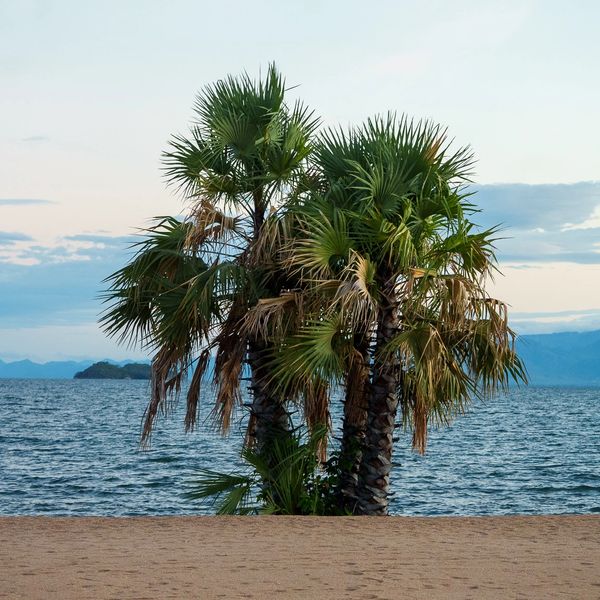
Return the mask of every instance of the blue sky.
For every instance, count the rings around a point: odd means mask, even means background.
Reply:
[[[491,290],[512,305],[513,325],[522,332],[600,329],[600,122],[599,41],[600,4],[583,0],[571,5],[553,1],[451,2],[252,2],[69,2],[0,0],[0,359],[137,357],[141,355],[105,339],[96,326],[102,279],[125,261],[132,234],[156,215],[181,213],[182,201],[166,188],[160,172],[160,154],[171,134],[185,131],[196,92],[207,82],[244,70],[254,74],[274,59],[294,88],[290,97],[302,97],[330,125],[355,123],[389,109],[442,122],[460,145],[471,144],[478,159],[476,179],[481,224],[504,224],[503,239],[497,243],[504,277],[497,278]]]

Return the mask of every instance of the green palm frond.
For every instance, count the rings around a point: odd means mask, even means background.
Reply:
[[[194,425],[206,352],[216,348],[221,376],[217,384],[217,402],[213,415],[226,430],[234,407],[239,403],[240,376],[251,338],[241,330],[242,316],[262,299],[276,297],[291,279],[279,262],[286,236],[286,201],[295,202],[313,186],[308,171],[308,158],[312,148],[312,139],[320,120],[300,101],[290,106],[285,102],[286,82],[273,64],[263,76],[254,81],[248,74],[227,77],[205,87],[196,98],[193,123],[188,134],[174,136],[163,156],[166,181],[180,191],[189,205],[189,216],[184,222],[167,218],[151,230],[133,260],[110,278],[105,300],[110,304],[101,321],[107,332],[131,343],[140,343],[154,352],[152,397],[146,415],[144,437],[148,435],[157,413],[168,408],[168,397],[177,393],[187,372],[196,364],[187,401],[186,428]]]
[[[171,149],[164,154],[165,173],[169,182],[182,189],[187,196],[199,195],[243,209],[249,215],[254,209],[253,200],[259,192],[265,201],[271,199],[276,192],[299,176],[311,149],[311,139],[319,124],[319,119],[300,102],[296,102],[291,109],[284,103],[285,81],[274,65],[270,65],[264,78],[254,82],[247,73],[237,77],[230,76],[204,88],[197,98],[194,108],[196,118],[189,137],[175,136],[171,141]]]
[[[302,514],[324,514],[329,508],[332,487],[321,473],[320,465],[316,457],[319,447],[327,435],[327,428],[321,425],[308,434],[302,433],[273,440],[268,452],[262,452],[246,447],[242,452],[242,459],[245,465],[245,472],[239,475],[203,470],[195,485],[195,490],[187,494],[192,499],[200,499],[213,498],[218,504],[217,514],[247,514],[254,513],[287,515]]]
[[[293,249],[290,265],[302,273],[306,273],[309,279],[322,280],[336,277],[347,265],[352,244],[347,228],[345,215],[340,211],[334,210],[331,217],[321,212],[314,215],[307,215],[302,226],[304,236],[297,240]]]
[[[258,513],[259,505],[255,498],[257,483],[252,474],[234,474],[222,473],[209,470],[201,470],[194,491],[188,493],[187,497],[193,500],[211,498],[216,502],[221,501],[217,509],[217,514],[222,515],[245,514]]]
[[[290,336],[284,345],[275,351],[273,362],[272,380],[275,384],[295,396],[301,395],[301,391],[304,387],[317,379],[328,381],[335,381],[340,379],[344,372],[344,362],[346,355],[351,352],[351,336],[339,312],[305,324],[295,335]]]
[[[163,308],[176,298],[181,297],[183,286],[194,275],[207,269],[206,263],[199,257],[185,250],[185,243],[190,231],[190,225],[173,218],[159,218],[156,225],[146,231],[143,239],[133,246],[138,250],[131,262],[107,278],[108,289],[103,295],[105,303],[109,305],[100,318],[100,324],[108,335],[117,337],[123,343],[138,343],[151,347],[155,344],[153,336],[163,320],[167,317]],[[205,313],[205,318],[210,320],[211,315]]]
[[[437,268],[462,273],[468,276],[490,275],[495,268],[496,258],[494,245],[497,240],[498,227],[477,231],[474,224],[461,219],[456,225],[454,230],[444,237],[438,237],[428,249],[425,260],[432,264]]]

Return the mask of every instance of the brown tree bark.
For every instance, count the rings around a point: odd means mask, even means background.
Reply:
[[[290,434],[290,418],[281,397],[273,391],[269,381],[270,372],[268,363],[269,359],[267,344],[259,340],[252,340],[249,344],[248,357],[247,361],[250,368],[251,375],[250,387],[252,394],[250,436],[259,451],[263,450],[276,437]]]
[[[367,406],[368,400],[370,356],[369,349],[369,336],[361,335],[356,342],[357,358],[351,365],[347,376],[344,409],[342,436],[340,449],[338,503],[343,512],[355,513],[357,508],[357,490],[360,466],[367,422]]]
[[[383,303],[379,309],[372,377],[368,396],[367,421],[364,447],[360,466],[357,492],[358,500],[358,513],[368,515],[386,515],[388,511],[389,495],[389,482],[392,465],[393,439],[396,415],[398,409],[401,368],[399,359],[393,355],[383,360],[380,354],[381,349],[388,343],[397,332],[399,323],[398,308],[391,285],[388,284]]]

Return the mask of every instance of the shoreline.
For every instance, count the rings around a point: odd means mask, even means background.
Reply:
[[[549,516],[405,517],[244,517],[188,516],[126,517],[0,517],[0,598],[78,598],[252,598],[256,599],[279,598],[333,599],[340,598],[402,599],[527,598],[600,598],[600,515]]]

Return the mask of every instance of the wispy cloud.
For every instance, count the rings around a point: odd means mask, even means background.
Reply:
[[[81,234],[61,237],[52,244],[45,245],[37,243],[32,237],[16,232],[0,232],[0,263],[24,266],[60,264],[72,262],[101,261],[111,254],[127,254],[135,240],[134,236],[116,236],[89,234]]]
[[[32,136],[26,137],[21,139],[21,142],[28,143],[33,143],[50,141],[50,137],[43,135],[34,135]]]
[[[14,244],[15,242],[26,241],[31,241],[34,239],[29,236],[23,233],[17,232],[6,232],[0,231],[0,246],[5,246]]]
[[[0,206],[22,206],[39,205],[54,204],[55,202],[45,199],[14,198],[0,198]]]
[[[513,328],[521,334],[546,333],[563,331],[583,331],[600,329],[600,310],[591,308],[586,310],[568,311],[550,312],[512,313],[510,321]]]
[[[576,184],[542,185],[508,184],[476,186],[473,201],[482,211],[474,217],[484,228],[500,224],[502,228],[498,235],[497,245],[500,261],[571,262],[586,264],[600,264],[600,255],[598,244],[600,233],[600,182],[584,182]]]
[[[0,294],[0,328],[33,326],[69,323],[73,324],[94,322],[103,305],[98,299],[105,286],[103,279],[125,264],[130,255],[127,236],[116,236],[104,244],[97,244],[91,241],[61,240],[53,247],[30,242],[19,242],[20,246],[12,256],[4,256],[11,248],[0,248],[0,259],[3,263],[0,269],[0,286],[10,290],[10,294]]]
[[[102,234],[85,234],[80,234],[63,237],[65,240],[79,242],[87,242],[97,244],[101,244],[113,246],[122,246],[130,244],[135,241],[135,236],[113,236]]]
[[[575,224],[571,223],[567,223],[563,226],[562,231],[572,231],[579,230],[596,229],[600,228],[600,203],[594,209],[590,215],[584,221]]]

